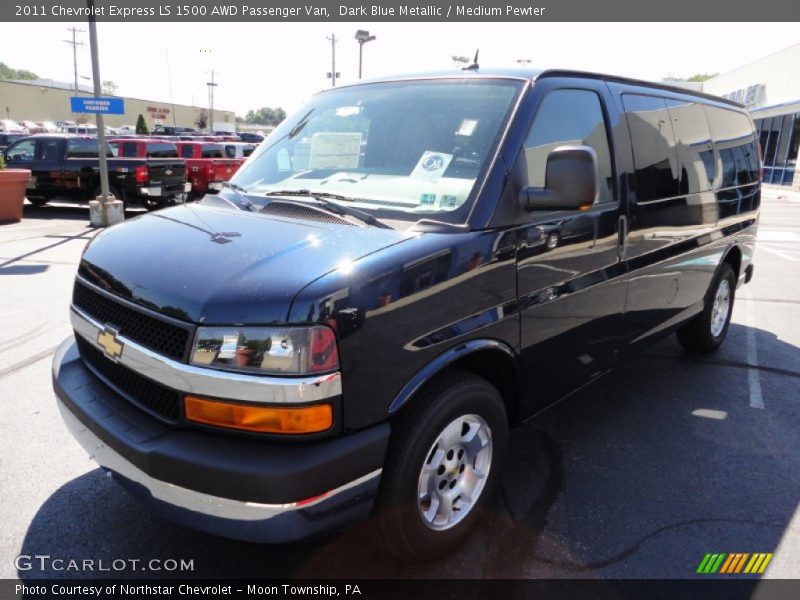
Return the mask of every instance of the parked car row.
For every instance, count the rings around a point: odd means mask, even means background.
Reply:
[[[149,136],[121,136],[108,138],[107,149],[110,192],[125,203],[137,202],[151,211],[171,204],[195,200],[205,194],[219,192],[257,146],[242,142],[211,142],[196,138],[192,141],[175,141]],[[0,146],[4,146],[3,156],[10,167],[29,169],[33,173],[26,195],[31,203],[40,207],[56,197],[71,197],[77,200],[88,200],[100,194],[98,141],[96,137],[58,133],[28,136],[23,134],[0,134]]]

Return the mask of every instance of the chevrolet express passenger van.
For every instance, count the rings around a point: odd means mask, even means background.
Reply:
[[[265,139],[219,195],[128,221],[99,234],[84,252],[74,286],[71,313],[74,334],[56,352],[52,378],[63,418],[76,439],[122,485],[167,519],[222,536],[261,542],[286,542],[338,530],[374,516],[390,550],[409,560],[441,555],[468,535],[497,485],[510,428],[607,371],[616,361],[673,332],[689,352],[712,352],[725,340],[737,287],[750,280],[760,201],[760,158],[752,121],[743,107],[730,101],[657,84],[571,71],[490,71],[477,69],[362,83],[321,92]]]

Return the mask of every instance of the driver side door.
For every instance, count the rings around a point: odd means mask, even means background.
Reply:
[[[625,299],[622,253],[625,229],[625,208],[620,199],[608,113],[609,93],[603,81],[565,80],[543,80],[535,85],[542,94],[524,145],[527,186],[546,188],[545,171],[549,153],[561,146],[577,145],[591,147],[597,155],[597,193],[594,204],[584,210],[531,210],[529,222],[519,228],[517,251],[518,290],[521,316],[520,368],[528,388],[522,397],[532,399],[531,411],[546,405],[605,371],[617,354]]]

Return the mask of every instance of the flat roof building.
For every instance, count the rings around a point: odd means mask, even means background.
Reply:
[[[70,111],[70,97],[76,95],[72,85],[46,80],[20,81],[0,80],[0,118],[8,118],[18,121],[23,120],[42,121],[75,120],[79,115]],[[124,125],[135,125],[139,114],[143,115],[148,126],[152,130],[157,123],[187,127],[196,127],[196,122],[201,113],[209,110],[204,107],[186,105],[127,97],[123,97],[125,108],[125,115],[104,115],[106,126],[117,127]],[[214,108],[214,130],[235,131],[236,125],[234,112]],[[82,96],[92,96],[91,92],[81,87],[77,95]],[[95,121],[93,116],[89,114],[91,124]]]
[[[759,133],[764,162],[764,182],[784,186],[790,186],[795,190],[800,190],[800,172],[797,168],[798,147],[800,143],[800,43],[794,45],[726,73],[720,74],[702,83],[702,91],[732,99],[744,104],[749,108]]]

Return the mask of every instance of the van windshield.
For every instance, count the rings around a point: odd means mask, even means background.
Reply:
[[[347,197],[351,205],[382,218],[407,220],[425,217],[456,223],[464,222],[469,213],[476,181],[482,176],[495,149],[522,85],[518,80],[464,78],[379,83],[347,87],[319,94],[297,113],[282,123],[259,147],[231,180],[252,198],[276,191],[308,190]]]

